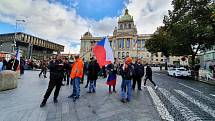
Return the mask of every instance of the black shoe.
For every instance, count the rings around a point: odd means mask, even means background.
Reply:
[[[61,86],[66,86],[63,84],[61,84]]]
[[[47,78],[45,75],[44,78]]]
[[[141,91],[143,89],[139,88],[138,90]]]
[[[129,102],[130,102],[130,99],[126,98],[126,101]]]
[[[123,98],[122,97],[121,102],[126,103],[125,99]]]
[[[58,103],[58,100],[56,99],[54,99],[54,103]]]
[[[42,101],[42,103],[40,105],[41,108],[45,106],[46,105],[46,101]]]
[[[88,85],[86,85],[85,88],[88,88]]]
[[[68,96],[68,98],[73,98],[74,97],[73,93],[72,95]]]
[[[97,91],[93,90],[93,94],[94,93]]]
[[[42,75],[39,75],[39,79],[41,76]]]

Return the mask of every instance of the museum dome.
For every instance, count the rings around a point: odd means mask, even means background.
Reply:
[[[122,22],[133,21],[133,17],[128,13],[128,9],[125,9],[125,14],[119,18],[119,22]]]
[[[92,37],[92,35],[89,31],[85,33],[84,36],[85,37]]]

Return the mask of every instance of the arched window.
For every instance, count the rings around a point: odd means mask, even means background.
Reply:
[[[130,30],[131,28],[131,26],[130,22],[128,26],[129,28]]]
[[[118,57],[120,60],[121,57],[120,52],[118,52]]]
[[[123,29],[123,25],[121,23],[120,25],[120,29]]]

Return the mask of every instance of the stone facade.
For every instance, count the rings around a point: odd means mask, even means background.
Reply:
[[[160,51],[158,53],[153,55],[149,52],[147,50],[145,47],[145,42],[151,38],[152,34],[138,34],[136,26],[134,23],[133,18],[131,15],[129,15],[127,8],[124,15],[120,17],[119,16],[118,25],[114,30],[112,36],[109,36],[109,40],[114,52],[114,57],[120,59],[118,60],[122,62],[125,57],[129,56],[133,58],[137,58],[137,57],[142,59],[144,63],[155,64],[161,64],[165,63],[165,58]],[[93,57],[92,48],[96,42],[102,39],[102,37],[94,37],[88,30],[81,38],[81,45],[80,54],[86,62],[92,55]],[[170,57],[170,61],[169,64],[173,64],[175,62],[181,63],[180,62],[181,57]]]
[[[3,53],[7,52],[8,53],[15,53],[16,47],[19,47],[21,54],[24,58],[29,59],[41,59],[51,57],[49,56],[53,55],[53,52],[59,53],[63,51],[64,51],[64,46],[56,43],[51,42],[47,40],[42,39],[31,35],[20,32],[16,33],[12,33],[4,34],[0,34],[0,54],[1,52]]]

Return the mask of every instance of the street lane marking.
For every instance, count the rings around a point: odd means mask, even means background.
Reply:
[[[215,95],[213,94],[209,94],[214,97],[215,97]]]
[[[188,88],[194,91],[201,93],[203,93],[203,92],[193,88],[184,84],[180,83],[177,83]]]
[[[158,88],[158,89],[171,104],[179,111],[180,111],[180,114],[186,119],[184,120],[191,121],[202,121],[199,117],[194,114],[190,109],[183,104],[175,97],[168,91],[167,90],[162,88]]]
[[[147,88],[151,96],[156,107],[158,112],[163,120],[172,121],[174,121],[174,119],[170,114],[162,102],[156,94],[154,90],[153,91],[152,87],[147,86]]]
[[[160,75],[162,74],[157,73],[153,73],[156,75]]]
[[[188,100],[199,107],[200,108],[215,118],[215,111],[206,105],[200,102],[200,101],[193,98],[184,92],[180,90],[174,90],[176,93],[180,94],[180,95]]]

